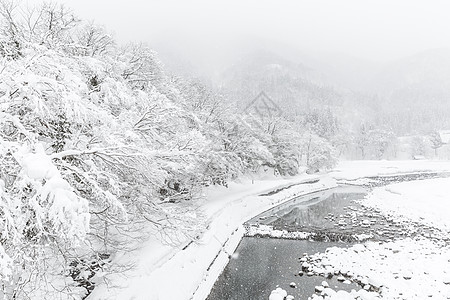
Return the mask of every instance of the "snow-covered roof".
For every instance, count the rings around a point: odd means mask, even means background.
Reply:
[[[438,131],[439,134],[443,143],[450,143],[450,130],[442,130]]]

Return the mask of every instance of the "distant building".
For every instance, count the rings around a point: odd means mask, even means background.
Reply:
[[[446,144],[450,144],[450,130],[442,130],[438,131],[438,133],[440,136],[442,143]]]

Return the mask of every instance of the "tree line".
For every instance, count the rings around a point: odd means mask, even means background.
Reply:
[[[92,290],[96,272],[113,269],[110,258],[116,252],[134,248],[149,234],[156,234],[170,244],[196,239],[206,227],[206,220],[197,206],[204,196],[203,189],[215,185],[226,185],[232,180],[267,169],[283,176],[295,175],[308,168],[314,171],[332,166],[336,161],[336,152],[329,139],[299,121],[280,116],[263,120],[263,124],[255,122],[255,116],[242,113],[237,106],[195,80],[180,78],[168,74],[154,51],[145,44],[118,45],[106,29],[91,22],[82,21],[64,6],[53,4],[25,6],[9,1],[0,1],[0,278],[2,282],[0,294],[9,299],[57,298],[78,299],[85,296]]]

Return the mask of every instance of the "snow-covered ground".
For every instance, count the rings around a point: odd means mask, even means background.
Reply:
[[[311,256],[313,260],[320,260],[319,264],[314,268],[316,272],[324,271],[333,273],[344,274],[350,278],[355,278],[360,282],[364,282],[380,289],[381,299],[396,299],[419,300],[431,298],[436,299],[450,299],[450,247],[437,244],[427,239],[412,239],[409,238],[386,243],[370,242],[356,245],[350,248],[329,248],[327,252]],[[357,299],[352,297],[342,298],[336,296],[329,299]],[[367,296],[358,299],[372,299]]]
[[[304,175],[288,179],[279,179],[271,178],[254,182],[248,181],[230,184],[229,188],[217,187],[208,190],[207,199],[200,207],[208,219],[208,228],[197,241],[188,245],[189,240],[177,247],[165,244],[155,238],[150,239],[138,250],[128,253],[119,254],[116,258],[116,262],[133,262],[135,267],[123,273],[109,276],[107,282],[99,284],[89,298],[90,300],[113,299],[205,299],[218,276],[230,258],[229,254],[233,253],[243,234],[242,224],[252,217],[292,197],[310,192],[335,186],[335,180],[353,180],[361,177],[431,171],[450,171],[450,162],[433,161],[357,161],[355,162],[343,162],[328,175],[321,175],[321,180],[317,183],[297,185],[270,196],[257,196],[264,193],[317,177],[317,176]],[[403,262],[387,256],[384,246],[376,244],[367,244],[367,256],[373,258],[354,262],[364,267],[353,269],[353,273],[361,272],[361,277],[368,272],[365,268],[373,269],[376,274],[393,274],[392,270],[402,273],[402,263],[413,274],[428,271],[416,263],[412,264],[411,259],[422,255],[428,255],[423,259],[441,258],[440,253],[449,253],[427,241],[423,241],[424,247],[420,248],[417,242],[412,254],[405,255]],[[391,187],[396,193],[388,192],[383,188],[376,189],[371,199],[366,203],[384,207],[383,211],[391,213],[396,210],[406,218],[417,219],[414,215],[414,209],[404,209],[391,206],[402,201],[398,194],[404,193],[404,200],[409,197],[406,191],[417,182]],[[438,199],[434,206],[428,204],[433,194],[427,198],[415,197],[414,203],[415,207],[427,207],[430,216],[441,207],[440,212],[429,218],[427,222],[437,221],[437,217],[443,215],[441,204],[445,204],[445,191],[440,189],[441,193],[434,194]],[[356,260],[358,256],[348,250],[352,256],[342,253],[338,256],[330,254],[330,258],[337,259],[335,263]],[[328,299],[354,299],[350,293],[328,291],[330,295]],[[407,253],[414,241],[396,241],[395,247]],[[385,201],[375,196],[385,192],[397,200],[395,202]],[[424,282],[438,280],[433,274],[429,276],[416,277]],[[387,264],[382,265],[383,257],[389,262],[392,258],[393,269]],[[372,293],[357,292],[353,294],[373,297]],[[428,181],[423,181],[422,188],[426,188]],[[447,260],[446,268],[450,269],[450,264]],[[423,222],[424,215],[417,218]],[[420,299],[407,297],[397,299]],[[442,273],[440,279],[446,274]]]
[[[325,253],[316,254],[311,257],[311,261],[318,261],[314,265],[315,272],[328,272],[348,275],[359,282],[366,282],[379,289],[383,299],[450,299],[450,243],[440,240],[423,237],[400,239],[385,243],[371,242],[356,245],[350,248],[331,248]],[[450,232],[450,222],[448,216],[450,209],[450,177],[426,180],[400,183],[374,189],[361,204],[375,208],[394,219],[405,224],[412,222],[436,228],[444,232],[444,236]],[[311,299],[356,299],[343,291],[341,296],[336,295],[323,298],[315,296]],[[359,299],[371,299],[366,296]]]
[[[449,216],[450,210],[450,178],[439,178],[419,181],[405,182],[375,189],[368,199],[364,201],[364,205],[380,209],[385,214],[392,215],[395,219],[400,220],[404,219],[419,222],[426,225],[450,232],[450,220]]]
[[[391,161],[383,160],[379,161],[371,160],[369,161],[366,160],[362,161],[341,161],[336,168],[334,168],[330,174],[333,178],[340,180],[352,180],[364,177],[378,176],[400,174],[419,172],[441,172],[450,171],[450,161],[430,160],[413,160]]]

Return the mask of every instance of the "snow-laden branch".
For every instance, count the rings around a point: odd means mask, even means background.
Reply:
[[[143,152],[138,149],[130,147],[124,146],[122,147],[116,147],[96,148],[84,150],[74,150],[76,149],[67,150],[51,154],[50,157],[53,159],[61,159],[70,156],[77,156],[94,154],[103,155],[114,157],[136,157],[140,156],[145,157],[152,157],[169,158],[177,156],[183,156],[191,154],[191,151],[168,150],[169,151],[152,150]],[[117,150],[126,150],[129,152],[117,152]],[[115,150],[115,153],[110,151]]]
[[[18,130],[21,134],[22,134],[30,141],[36,140],[33,134],[25,128],[21,122],[17,117],[10,114],[4,113],[5,112],[0,112],[0,123],[3,121],[8,121],[12,123]]]

